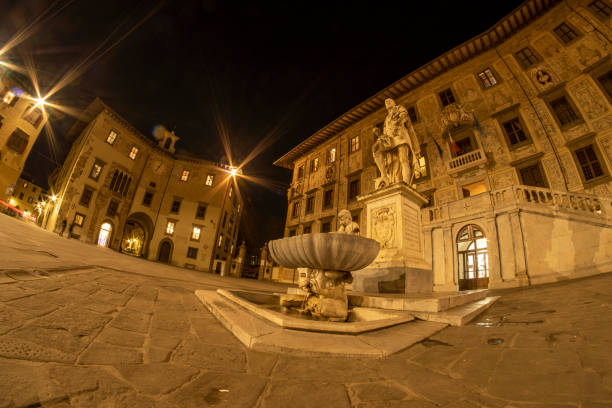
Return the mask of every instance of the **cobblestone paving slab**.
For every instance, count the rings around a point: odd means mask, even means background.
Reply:
[[[599,408],[612,406],[612,274],[538,287],[497,292],[501,299],[470,325],[445,329],[385,359],[307,358],[245,349],[200,303],[193,293],[197,289],[214,289],[222,285],[263,290],[266,284],[250,281],[200,277],[188,281],[178,270],[60,239],[47,233],[39,242],[60,242],[51,251],[59,257],[43,261],[58,267],[75,263],[74,256],[68,263],[68,251],[107,255],[113,270],[100,267],[49,273],[34,280],[0,280],[0,407],[135,407],[182,408],[213,406],[242,407],[296,407],[523,408]],[[24,270],[45,269],[36,258],[18,260]],[[139,261],[143,270],[157,268],[157,276],[144,276],[134,272]],[[121,272],[124,263],[132,272]]]

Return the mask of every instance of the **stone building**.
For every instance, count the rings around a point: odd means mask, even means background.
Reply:
[[[22,172],[25,162],[47,119],[47,115],[39,104],[31,95],[27,86],[15,76],[8,77],[6,70],[0,78],[0,200],[7,202],[10,198],[17,185],[18,178]]]
[[[145,136],[98,98],[83,113],[89,120],[76,122],[67,137],[74,141],[64,164],[50,176],[51,189],[57,194],[57,201],[46,224],[47,228],[57,231],[65,219],[68,225],[74,224],[72,237],[129,254],[188,268],[224,274],[228,273],[232,255],[235,251],[242,206],[242,199],[230,170],[212,162],[175,153],[175,145],[179,139],[175,134],[160,126],[155,129],[156,142]]]
[[[23,211],[28,215],[37,219],[42,223],[42,217],[38,218],[44,212],[44,205],[41,203],[46,203],[49,198],[48,196],[48,192],[40,186],[34,183],[28,175],[22,173],[15,184],[11,198],[10,198],[8,203]]]
[[[612,270],[612,183],[612,117],[611,4],[603,0],[528,0],[485,32],[452,49],[377,93],[309,137],[274,163],[294,171],[289,193],[285,235],[334,231],[338,210],[348,209],[367,237],[389,232],[384,244],[392,247],[399,236],[414,240],[407,244],[429,270],[432,290],[443,291],[517,286],[550,281]],[[387,113],[384,102],[388,97],[405,106],[421,150],[413,186],[424,198],[422,208],[412,213],[389,207],[366,213],[364,199],[376,190],[377,168],[372,158],[373,128],[379,128]],[[371,291],[402,290],[404,276],[390,274]],[[291,270],[278,280],[291,280]],[[408,230],[401,225],[413,225],[415,230]]]

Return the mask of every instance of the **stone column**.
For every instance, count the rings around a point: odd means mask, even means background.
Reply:
[[[492,288],[499,287],[502,283],[500,255],[499,244],[497,238],[497,229],[495,216],[491,217],[487,217],[485,221],[488,234],[487,237],[488,265],[489,263],[489,287]]]
[[[520,220],[520,214],[518,209],[517,209],[510,212],[510,219],[513,236],[513,240],[515,251],[514,255],[516,264],[516,277],[520,286],[525,286],[529,285],[529,277],[527,271],[524,242],[523,238],[522,227]]]

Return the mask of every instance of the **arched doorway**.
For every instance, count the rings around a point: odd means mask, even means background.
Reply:
[[[97,245],[105,247],[108,247],[110,241],[112,230],[112,225],[108,222],[106,222],[101,225],[99,234],[97,242]]]
[[[153,228],[153,223],[148,215],[141,212],[137,212],[129,215],[124,226],[121,242],[121,251],[130,255],[148,257],[149,251],[149,244],[151,239]]]
[[[487,240],[481,229],[477,226],[472,224],[466,226],[461,229],[457,237],[458,275],[459,290],[468,290],[473,289],[488,288],[489,278],[488,253],[487,248]]]
[[[166,263],[169,263],[171,258],[172,248],[173,247],[172,243],[169,239],[165,239],[160,243],[159,248],[158,261]]]

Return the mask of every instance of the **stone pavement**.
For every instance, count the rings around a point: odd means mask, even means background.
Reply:
[[[195,298],[195,288],[242,287],[263,290],[278,290],[280,286],[245,280],[227,279],[144,261],[73,241],[66,240],[0,215],[0,283],[0,367],[0,407],[192,407],[215,406],[242,407],[481,407],[518,408],[571,407],[612,407],[612,274],[533,288],[498,292],[503,297],[472,325],[449,328],[387,359],[329,359],[254,352],[244,348]],[[50,251],[56,258],[43,254],[52,262],[46,263],[37,255],[13,248],[27,248],[33,251]],[[71,267],[61,272],[58,261]]]

